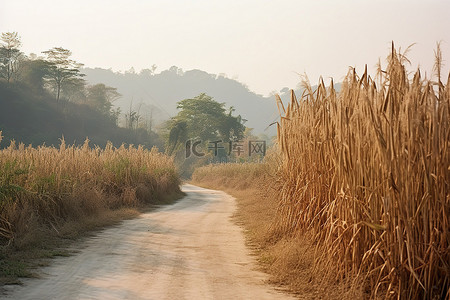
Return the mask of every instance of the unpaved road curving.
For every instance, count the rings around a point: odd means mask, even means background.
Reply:
[[[191,185],[184,185],[183,190],[188,195],[173,205],[163,207],[132,220],[127,220],[118,226],[107,229],[82,243],[80,250],[75,256],[55,259],[49,267],[44,268],[42,278],[26,280],[23,286],[10,286],[5,299],[173,299],[289,299],[290,297],[265,284],[266,275],[256,270],[254,259],[245,246],[242,230],[232,222],[231,217],[235,209],[235,200],[223,192],[205,189]]]

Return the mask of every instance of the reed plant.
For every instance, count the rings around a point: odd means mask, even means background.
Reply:
[[[450,89],[448,78],[445,85],[440,72],[442,59],[439,47],[436,52],[435,76],[433,80],[424,78],[419,69],[413,75],[407,72],[407,57],[393,46],[385,70],[379,65],[377,77],[371,78],[366,71],[360,76],[351,68],[338,93],[332,84],[327,88],[322,79],[314,90],[306,79],[303,83],[304,91],[299,101],[292,90],[289,104],[285,107],[277,95],[277,101],[281,117],[278,127],[278,142],[281,158],[276,183],[277,197],[280,201],[274,231],[279,237],[311,234],[317,247],[316,263],[328,264],[339,279],[357,278],[362,281],[372,298],[423,299],[449,299],[450,276]]]
[[[136,207],[146,203],[159,203],[166,195],[180,193],[179,187],[180,181],[172,159],[154,149],[148,151],[142,147],[123,146],[116,148],[109,144],[103,149],[89,146],[89,139],[80,147],[67,145],[63,138],[59,147],[40,146],[35,148],[12,142],[10,146],[0,151],[0,239],[7,243],[34,229],[30,226],[47,226],[57,231],[65,222],[99,214],[105,211],[125,207]]]

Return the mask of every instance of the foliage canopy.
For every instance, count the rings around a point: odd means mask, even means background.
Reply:
[[[168,122],[167,150],[171,155],[181,143],[183,143],[188,139],[198,139],[204,142],[208,141],[221,140],[225,142],[242,138],[245,130],[241,117],[232,115],[234,110],[232,107],[227,111],[224,103],[217,102],[212,97],[203,93],[195,97],[179,101],[177,107],[180,110],[178,114]]]

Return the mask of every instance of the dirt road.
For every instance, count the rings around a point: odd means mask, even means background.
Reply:
[[[276,291],[265,283],[266,275],[256,270],[254,258],[249,255],[250,251],[244,244],[243,230],[232,222],[231,217],[235,209],[235,200],[223,192],[204,189],[191,185],[184,185],[183,189],[187,196],[175,204],[146,213],[136,219],[124,221],[121,225],[103,231],[82,243],[80,250],[75,256],[56,259],[49,267],[43,269],[42,278],[26,280],[23,286],[10,287],[6,299],[289,299],[289,296]]]

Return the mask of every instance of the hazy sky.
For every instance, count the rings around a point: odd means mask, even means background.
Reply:
[[[387,57],[391,41],[404,48],[413,43],[417,43],[410,54],[413,69],[420,65],[424,71],[431,72],[436,42],[441,41],[445,62],[445,73],[449,71],[450,59],[450,1],[439,0],[425,1],[342,1],[332,0],[290,1],[286,0],[268,1],[261,0],[215,1],[135,0],[117,1],[79,0],[75,1],[55,0],[0,0],[0,32],[18,31],[22,39],[24,53],[39,53],[55,46],[60,46],[73,51],[73,58],[89,67],[111,68],[115,70],[127,70],[133,67],[136,71],[158,65],[157,73],[174,65],[186,70],[199,69],[216,74],[223,73],[248,85],[251,90],[263,94],[286,87],[293,88],[299,83],[299,73],[306,73],[315,84],[319,76],[341,80],[351,65],[361,71],[366,63],[372,70],[378,59]]]

